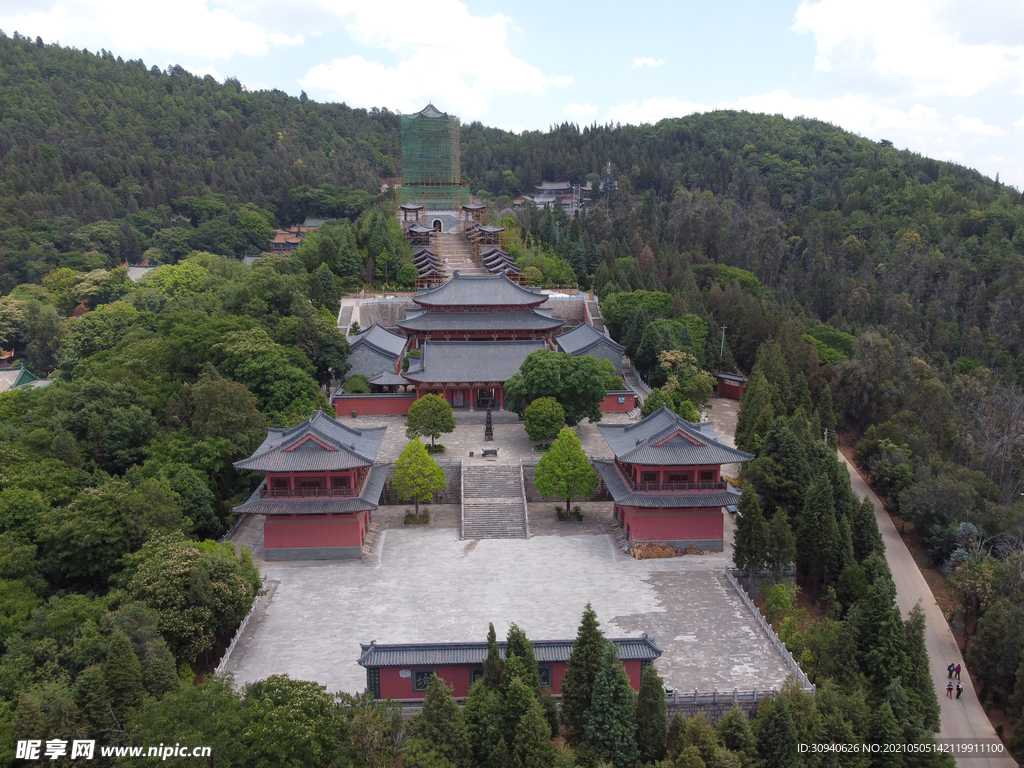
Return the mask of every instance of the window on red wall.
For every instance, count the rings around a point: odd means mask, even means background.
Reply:
[[[658,482],[658,472],[651,472],[645,471],[641,473],[641,482],[646,483],[654,483]]]
[[[331,477],[331,487],[335,489],[346,489],[350,487],[350,479],[347,475],[343,477]]]
[[[710,482],[714,481],[714,471],[700,471],[700,482]]]
[[[274,478],[272,481],[272,486],[273,490],[288,490],[290,486],[289,485],[289,480],[286,478]]]

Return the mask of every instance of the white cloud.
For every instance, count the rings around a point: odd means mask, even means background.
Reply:
[[[977,117],[970,117],[960,114],[954,116],[953,120],[957,127],[964,133],[987,137],[1000,137],[1008,135],[1008,132],[997,126],[987,124]]]
[[[634,58],[632,65],[635,68],[639,68],[648,67],[653,68],[658,67],[664,64],[664,59],[655,59],[651,57],[645,57],[643,58]]]
[[[968,35],[961,35],[960,28],[978,13],[978,3],[965,0],[949,0],[939,3],[929,0],[818,0],[803,0],[797,10],[793,28],[797,33],[813,33],[816,45],[815,70],[840,75],[865,87],[920,96],[927,95],[972,96],[985,91],[1014,90],[1024,94],[1024,45],[1007,43],[998,25],[988,34],[974,26]]]
[[[191,73],[198,77],[203,77],[209,75],[219,82],[223,82],[224,78],[215,67],[211,66],[199,67],[194,67],[182,64],[182,66]]]
[[[9,33],[16,31],[31,37],[40,36],[47,42],[59,41],[76,47],[105,48],[121,55],[131,55],[153,50],[170,51],[182,56],[199,56],[226,59],[237,53],[264,55],[274,47],[302,44],[302,34],[287,35],[245,20],[237,13],[221,8],[210,8],[205,0],[181,0],[172,6],[137,2],[133,0],[61,0],[61,3],[36,3],[33,9],[0,6],[0,27]]]
[[[1013,123],[1014,128],[1018,131],[1024,131],[1024,118],[1021,118]]]
[[[563,113],[578,120],[588,120],[596,117],[599,111],[597,107],[589,103],[579,104],[574,102],[567,105],[563,110]]]
[[[429,13],[423,13],[422,3],[403,0],[386,3],[367,3],[354,0],[319,0],[323,14],[331,15],[358,45],[386,52],[399,59],[393,66],[355,54],[312,67],[299,82],[305,89],[358,106],[386,105],[404,111],[417,111],[431,98],[443,103],[443,108],[472,120],[488,114],[490,104],[502,94],[544,95],[548,88],[570,86],[573,78],[543,73],[539,68],[514,56],[508,46],[508,30],[512,24],[511,19],[498,13],[489,17],[472,16],[465,4],[456,0],[439,0],[431,5]]]

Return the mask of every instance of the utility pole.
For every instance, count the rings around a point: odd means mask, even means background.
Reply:
[[[724,354],[724,341],[726,326],[721,326],[722,334],[721,338],[720,351],[720,359],[719,363],[718,370],[721,371],[722,361]]]

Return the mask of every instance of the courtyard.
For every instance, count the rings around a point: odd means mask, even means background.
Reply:
[[[513,621],[533,639],[573,638],[586,602],[593,604],[607,637],[649,634],[664,651],[657,668],[669,684],[683,691],[779,688],[790,672],[723,575],[730,560],[733,520],[726,519],[726,552],[639,562],[623,552],[614,535],[611,502],[584,504],[584,523],[556,523],[551,503],[530,503],[530,540],[459,540],[459,506],[434,506],[430,526],[402,526],[403,507],[381,507],[372,517],[378,528],[371,553],[359,561],[269,563],[262,560],[262,518],[249,518],[233,538],[251,548],[268,582],[268,593],[227,665],[240,685],[279,673],[320,683],[331,691],[360,692],[365,689],[365,671],[356,664],[361,644],[484,640],[491,621],[502,638]],[[483,439],[483,414],[466,414],[453,434],[442,436],[450,459],[478,462]],[[501,462],[537,461],[521,424],[495,419],[495,445]],[[366,427],[384,423],[389,426],[379,460],[394,460],[405,443],[403,419],[387,418],[347,420]],[[728,442],[734,427],[735,407],[727,401],[715,401],[712,419]],[[586,422],[577,429],[588,455],[608,455],[607,446],[594,426]],[[628,418],[614,413],[608,421]]]

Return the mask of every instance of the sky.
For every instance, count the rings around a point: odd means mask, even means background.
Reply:
[[[746,0],[576,3],[433,0],[288,0],[32,0],[0,0],[0,29],[91,51],[103,49],[162,68],[176,63],[197,74],[237,78],[250,90],[277,88],[295,96],[304,90],[311,99],[413,113],[428,102],[463,119],[514,131],[544,130],[561,123],[652,123],[664,118],[723,108],[823,119],[863,136],[970,167],[1024,189],[1024,2],[1020,0]]]

